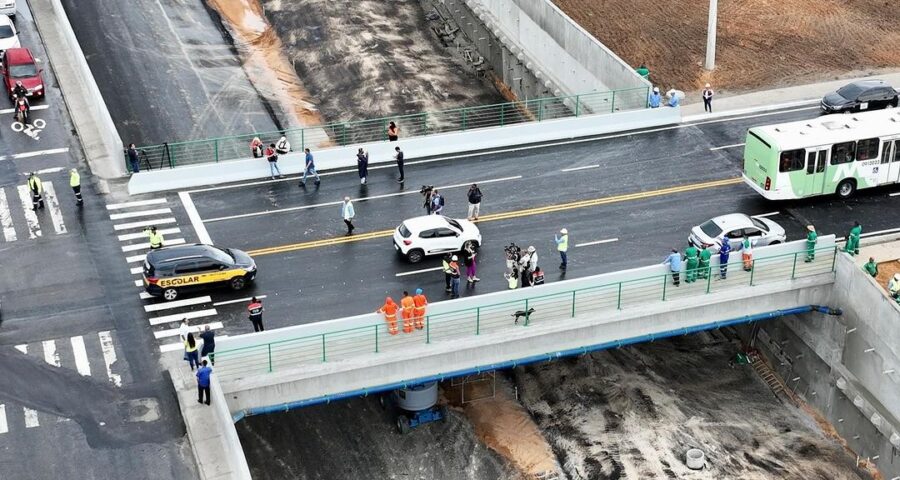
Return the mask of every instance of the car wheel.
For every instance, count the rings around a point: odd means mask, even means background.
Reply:
[[[243,276],[239,276],[231,279],[229,285],[232,290],[242,290],[246,285],[246,280]]]
[[[852,196],[856,188],[856,184],[854,180],[850,179],[844,179],[838,186],[836,190],[837,195],[842,199],[846,199]]]
[[[178,292],[176,289],[172,288],[168,288],[163,291],[163,296],[164,300],[168,301],[172,301],[176,299],[178,296]]]
[[[891,108],[896,108],[900,102],[900,97],[894,97],[890,102],[889,100],[888,107]]]
[[[477,249],[479,246],[478,242],[473,240],[469,240],[464,243],[462,249],[465,250],[471,247],[475,249]]]
[[[410,425],[410,420],[404,415],[400,415],[397,420],[397,424],[398,430],[400,434],[408,434],[411,428]]]
[[[418,249],[413,249],[408,252],[406,256],[410,263],[417,263],[421,261],[425,256],[423,251]]]
[[[783,242],[776,240],[769,243],[769,246],[781,244]]]

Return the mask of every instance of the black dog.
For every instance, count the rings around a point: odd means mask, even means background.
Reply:
[[[514,324],[518,324],[520,317],[525,317],[526,322],[528,321],[530,316],[535,310],[534,308],[530,308],[527,310],[523,310],[517,311],[513,314],[511,315],[515,317],[515,319]]]

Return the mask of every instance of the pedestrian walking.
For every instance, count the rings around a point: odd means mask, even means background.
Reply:
[[[696,281],[699,267],[699,258],[700,252],[695,246],[689,245],[684,252],[684,256],[686,261],[685,278],[685,283],[692,283]]]
[[[149,241],[149,248],[152,250],[159,249],[163,247],[164,239],[162,234],[158,231],[156,226],[151,226],[143,231],[148,235]]]
[[[282,155],[289,153],[291,150],[291,145],[285,136],[281,136],[277,143],[275,145],[275,150],[277,154]]]
[[[258,137],[254,137],[250,142],[250,146],[251,152],[254,158],[262,158],[264,151],[264,145],[262,141]]]
[[[399,129],[395,122],[391,121],[388,126],[387,130],[387,134],[389,142],[397,141],[399,137]]]
[[[384,314],[390,336],[398,334],[397,319],[397,313],[398,307],[391,297],[386,297],[384,305],[375,312]]]
[[[346,235],[350,236],[355,228],[352,221],[355,216],[355,212],[354,207],[351,201],[349,196],[345,196],[344,201],[342,205],[342,218],[347,227],[347,231]]]
[[[208,366],[208,361],[203,360],[200,367],[196,373],[198,385],[198,403],[203,403],[209,406],[211,401],[210,390],[210,377],[212,373],[212,368]],[[204,394],[206,399],[204,402]]]
[[[252,324],[255,332],[264,331],[263,318],[264,307],[260,299],[254,296],[251,300],[247,307],[249,316],[248,317]]]
[[[459,297],[460,274],[460,270],[457,256],[453,255],[451,258],[450,267],[451,283],[450,281],[451,289],[451,299]]]
[[[875,261],[874,257],[870,257],[868,263],[865,264],[863,268],[868,274],[874,278],[878,276],[878,267]]]
[[[306,183],[306,179],[308,174],[312,174],[315,178],[314,182],[316,186],[320,185],[320,178],[315,168],[313,156],[309,148],[305,148],[305,166],[302,178],[299,185],[301,187],[305,187]]]
[[[752,270],[753,262],[753,255],[752,251],[753,247],[751,239],[744,235],[739,248],[742,254],[743,269],[748,272]]]
[[[714,92],[711,88],[709,83],[706,83],[704,88],[701,93],[704,105],[705,112],[712,113],[712,108],[711,104],[713,96],[714,96]]]
[[[806,253],[806,257],[805,262],[808,263],[814,261],[815,255],[815,249],[817,241],[817,233],[813,225],[809,225],[807,226]]]
[[[369,158],[368,152],[364,151],[364,148],[359,148],[356,156],[357,158],[357,162],[358,174],[360,179],[360,183],[364,186],[367,182],[367,173]]]
[[[437,189],[433,189],[432,193],[431,202],[431,206],[432,214],[441,215],[444,207],[444,200],[443,196],[439,193]]]
[[[649,96],[648,100],[648,104],[650,108],[659,108],[662,102],[662,97],[660,93],[659,87],[654,87],[651,94]]]
[[[671,252],[663,263],[668,265],[672,276],[673,280],[675,286],[680,286],[680,274],[682,267],[682,260],[681,255],[678,250],[673,248]]]
[[[729,237],[725,235],[722,240],[722,244],[719,253],[719,261],[720,279],[726,279],[728,266],[729,256],[731,249],[730,241]]]
[[[565,271],[567,268],[567,261],[568,239],[568,232],[566,228],[562,228],[557,236],[555,234],[555,242],[557,246],[557,250],[559,253],[561,261],[559,268],[560,269]]]
[[[468,212],[467,219],[471,221],[477,221],[480,213],[480,204],[482,200],[482,193],[479,187],[473,183],[467,193],[468,207]]]
[[[269,163],[271,178],[274,179],[277,171],[279,178],[284,178],[277,164],[278,160],[278,155],[275,149],[275,144],[271,144],[265,149],[264,154],[266,158]]]
[[[404,154],[398,145],[395,150],[394,158],[397,164],[399,175],[398,182],[402,184],[405,180],[404,169]]]
[[[531,282],[532,286],[540,285],[544,285],[544,273],[538,265],[532,273],[532,280]]]
[[[180,324],[179,329],[179,337],[182,342],[185,342],[187,339],[187,334],[190,333],[190,328],[187,317],[185,317]],[[186,355],[184,360],[187,360]]]
[[[856,221],[848,234],[846,242],[844,251],[851,255],[859,255],[859,244],[862,231],[862,227],[858,221]]]
[[[140,169],[140,162],[139,153],[134,143],[130,143],[126,151],[128,157],[130,168],[132,173],[139,173]]]
[[[424,207],[426,211],[426,215],[432,215],[432,197],[434,189],[433,185],[423,185],[420,191],[424,198]]]
[[[203,342],[200,354],[201,359],[209,358],[210,362],[214,365],[215,337],[215,332],[211,329],[209,325],[206,325],[203,331],[199,335]]]
[[[33,171],[29,176],[27,182],[28,187],[31,194],[33,206],[33,210],[44,209],[43,190],[42,182],[36,174]]]
[[[72,168],[70,171],[70,187],[72,188],[75,198],[77,206],[83,206],[83,200],[81,192],[81,187],[80,176],[76,168]]]
[[[477,254],[474,247],[471,243],[467,243],[464,247],[464,263],[466,267],[467,283],[474,286],[474,283],[481,280],[476,275],[476,258]]]
[[[193,333],[188,332],[184,344],[185,352],[192,371],[197,367],[199,367],[199,358],[198,345],[194,337]]]
[[[421,288],[416,288],[415,295],[413,298],[414,304],[414,323],[415,329],[420,330],[424,328],[425,324],[425,317],[428,301]]]
[[[711,249],[708,247],[700,251],[699,266],[698,276],[702,279],[707,279],[710,275],[710,265],[712,253]]]
[[[414,317],[415,303],[412,296],[411,297],[408,291],[404,291],[401,301],[401,314],[403,321],[403,329],[404,333],[412,333],[414,326]]]
[[[442,257],[442,270],[444,274],[445,282],[445,291],[449,293],[452,291],[451,283],[452,275],[452,270],[450,264],[453,255],[448,253]]]

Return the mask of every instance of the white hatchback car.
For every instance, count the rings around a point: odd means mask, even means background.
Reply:
[[[786,241],[786,236],[784,228],[768,218],[735,213],[716,217],[692,229],[688,239],[689,244],[702,248],[710,247],[713,253],[717,253],[721,247],[724,236],[728,235],[730,244],[733,249],[737,249],[743,237],[748,237],[753,246],[762,246],[779,244]]]
[[[461,251],[467,243],[477,247],[481,245],[482,238],[478,227],[470,221],[462,219],[454,219],[439,215],[428,215],[407,219],[396,228],[393,235],[393,241],[395,249],[412,263],[417,263],[427,256]]]
[[[0,15],[0,53],[11,48],[19,48],[21,45],[14,25],[9,16],[4,15]]]

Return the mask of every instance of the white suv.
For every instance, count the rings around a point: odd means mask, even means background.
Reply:
[[[393,235],[393,241],[395,249],[412,263],[417,263],[427,256],[461,251],[468,242],[475,247],[481,246],[481,235],[477,226],[468,220],[451,218],[439,215],[429,215],[407,219],[396,228]]]
[[[16,29],[10,18],[4,15],[0,15],[0,53],[8,49],[21,47],[19,38],[18,37]],[[4,0],[0,0],[1,3]]]

